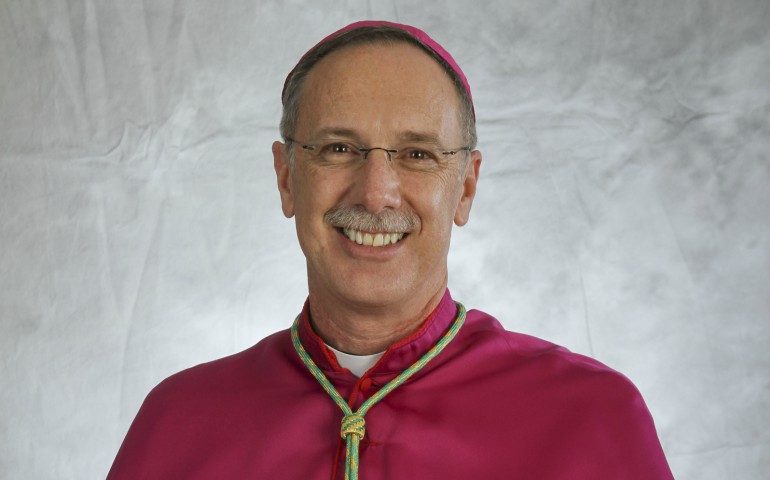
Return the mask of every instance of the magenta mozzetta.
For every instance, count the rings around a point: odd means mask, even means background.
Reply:
[[[494,317],[471,309],[461,330],[443,352],[397,389],[382,399],[366,416],[366,435],[360,442],[360,478],[364,480],[407,479],[436,480],[456,479],[619,480],[672,480],[651,417],[638,391],[626,378],[598,362],[534,337],[505,331]],[[109,475],[109,480],[242,478],[324,480],[342,479],[345,457],[344,440],[338,435],[343,414],[310,374],[292,347],[289,329],[270,336],[242,353],[186,370],[164,381],[150,393],[134,422]],[[377,364],[360,379],[338,365],[331,353],[311,330],[305,307],[299,326],[299,336],[309,355],[354,410],[415,361],[438,341],[456,317],[455,304],[447,291],[439,306],[416,333],[389,348]]]

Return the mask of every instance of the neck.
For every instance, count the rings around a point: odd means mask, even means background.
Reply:
[[[419,297],[415,295],[395,305],[379,305],[375,306],[355,304],[319,294],[310,286],[309,303],[313,329],[327,344],[340,351],[355,355],[367,355],[383,352],[393,344],[417,331],[425,320],[441,301],[446,289],[446,276],[438,288],[429,295]]]

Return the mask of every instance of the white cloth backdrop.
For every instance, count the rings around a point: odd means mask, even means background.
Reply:
[[[444,44],[465,69],[475,95],[483,163],[478,195],[469,226],[456,230],[450,257],[450,287],[456,299],[494,314],[510,329],[541,336],[598,359],[630,376],[646,397],[675,476],[681,480],[766,479],[770,468],[770,4],[765,0],[590,1],[586,0],[324,2],[320,1],[4,0],[0,1],[0,477],[4,479],[80,479],[104,477],[145,394],[163,378],[183,368],[245,349],[267,334],[288,326],[307,295],[303,261],[291,222],[281,217],[269,148],[277,133],[283,77],[306,49],[330,32],[357,19],[380,18],[418,25]]]

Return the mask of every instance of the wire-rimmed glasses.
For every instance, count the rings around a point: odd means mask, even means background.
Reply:
[[[285,141],[295,143],[312,156],[320,163],[331,166],[344,167],[356,165],[368,159],[369,154],[376,150],[382,150],[386,154],[390,164],[412,170],[422,171],[434,169],[446,163],[447,159],[452,158],[460,152],[471,151],[471,147],[465,146],[452,149],[447,149],[433,143],[425,142],[414,142],[400,145],[396,148],[376,147],[366,147],[357,145],[349,141],[332,139],[320,141],[316,143],[304,143],[288,137]]]

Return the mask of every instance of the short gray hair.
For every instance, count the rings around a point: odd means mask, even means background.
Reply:
[[[460,102],[461,116],[460,120],[465,132],[465,143],[472,149],[476,148],[477,138],[473,105],[461,78],[449,64],[429,47],[417,38],[404,30],[386,25],[380,26],[364,26],[347,31],[315,47],[302,57],[287,81],[283,96],[283,111],[280,123],[280,133],[285,142],[293,137],[299,116],[300,99],[304,82],[308,74],[318,61],[337,49],[360,44],[384,44],[407,43],[417,46],[426,52],[440,64],[452,81],[459,96]],[[293,153],[289,147],[289,155]]]

